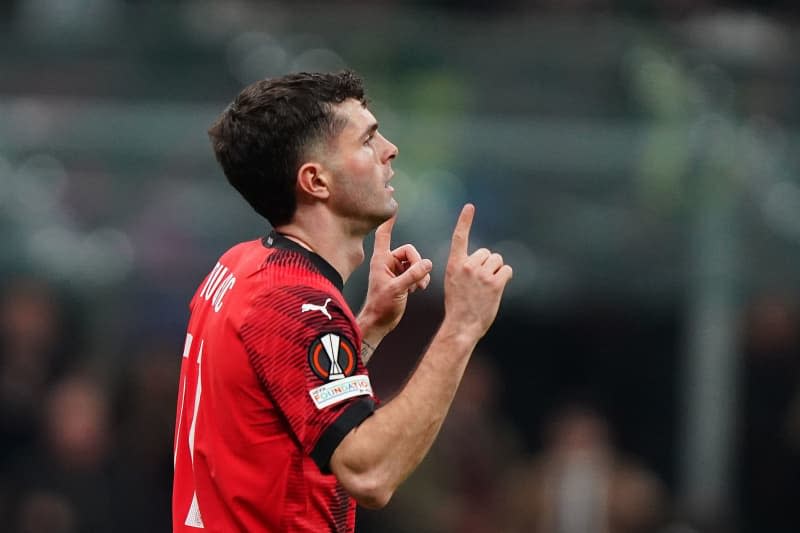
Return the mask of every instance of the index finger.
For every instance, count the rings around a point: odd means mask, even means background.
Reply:
[[[379,226],[376,230],[374,242],[374,250],[389,250],[391,245],[391,235],[393,227],[397,217],[397,212],[393,216]]]
[[[468,249],[470,231],[474,216],[475,210],[475,205],[468,203],[463,207],[458,219],[453,233],[451,245],[451,257],[457,255],[466,256]]]

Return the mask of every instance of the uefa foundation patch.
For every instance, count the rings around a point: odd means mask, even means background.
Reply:
[[[330,382],[309,391],[312,400],[318,409],[322,409],[329,406],[344,400],[358,396],[367,395],[373,396],[373,393],[368,375],[357,375]]]

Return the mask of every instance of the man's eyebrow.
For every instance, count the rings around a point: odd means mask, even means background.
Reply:
[[[368,136],[373,134],[378,130],[378,126],[379,126],[377,122],[375,122],[368,126],[362,135],[362,137]]]

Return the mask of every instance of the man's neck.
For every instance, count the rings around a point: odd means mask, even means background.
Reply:
[[[341,225],[329,221],[311,222],[295,220],[288,224],[275,227],[276,231],[300,245],[325,259],[341,276],[345,282],[356,268],[364,261],[365,256],[363,244],[365,235],[351,234],[342,229]]]

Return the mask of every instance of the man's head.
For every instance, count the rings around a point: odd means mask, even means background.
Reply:
[[[245,88],[211,126],[209,132],[216,158],[222,167],[228,180],[257,211],[275,226],[286,224],[292,219],[296,208],[296,183],[298,169],[311,154],[332,142],[346,125],[346,118],[336,113],[335,106],[347,100],[354,100],[364,106],[366,102],[362,79],[352,72],[345,71],[335,74],[307,73],[291,74],[283,77],[258,81]]]

